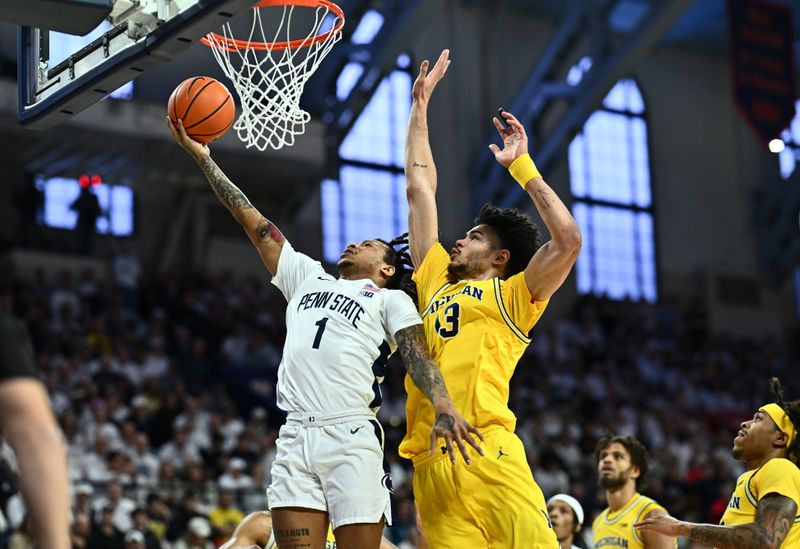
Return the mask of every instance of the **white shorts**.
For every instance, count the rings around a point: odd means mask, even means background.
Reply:
[[[286,423],[280,430],[276,444],[277,454],[271,469],[272,480],[267,490],[269,508],[296,507],[327,511],[332,528],[355,523],[378,523],[383,515],[386,519],[387,525],[391,525],[391,507],[390,503],[391,481],[383,453],[383,430],[373,414],[358,412],[338,415],[334,417],[311,413],[298,414],[290,413]]]

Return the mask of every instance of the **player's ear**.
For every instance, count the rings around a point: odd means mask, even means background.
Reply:
[[[778,430],[777,435],[773,441],[773,447],[776,448],[784,448],[784,449],[788,447],[788,435],[782,431]]]
[[[396,270],[395,265],[385,264],[381,267],[380,271],[383,276],[388,279],[392,277],[395,274]]]
[[[582,529],[582,525],[578,523],[577,522],[574,531],[574,533],[579,533]]]
[[[639,467],[634,465],[632,465],[631,470],[631,478],[635,479],[639,478],[641,473]]]
[[[509,262],[510,258],[510,251],[507,249],[500,249],[495,252],[494,257],[494,263],[498,266],[505,266]]]

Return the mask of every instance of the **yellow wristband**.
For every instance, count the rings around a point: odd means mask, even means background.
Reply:
[[[523,190],[526,188],[526,184],[532,179],[541,176],[529,154],[527,153],[516,158],[511,164],[508,169],[513,178],[519,183]]]

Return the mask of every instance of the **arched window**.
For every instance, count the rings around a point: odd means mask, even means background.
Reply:
[[[644,101],[637,85],[632,79],[623,79],[616,84],[604,99],[603,106],[591,115],[580,132],[570,143],[568,153],[574,216],[582,230],[583,247],[577,262],[577,284],[579,292],[606,295],[611,298],[656,301],[658,296],[647,131]],[[581,79],[573,75],[567,80],[572,85]]]

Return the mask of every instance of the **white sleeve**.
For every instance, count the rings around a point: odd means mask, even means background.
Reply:
[[[396,346],[395,335],[398,331],[415,325],[422,324],[422,321],[412,300],[407,294],[400,290],[386,290],[388,295],[384,299],[382,312],[383,318],[383,324],[387,339],[392,347]]]
[[[288,302],[290,301],[294,293],[303,281],[305,281],[309,276],[326,274],[320,263],[301,253],[294,250],[290,243],[287,240],[282,247],[278,262],[277,271],[271,282],[283,293]]]

